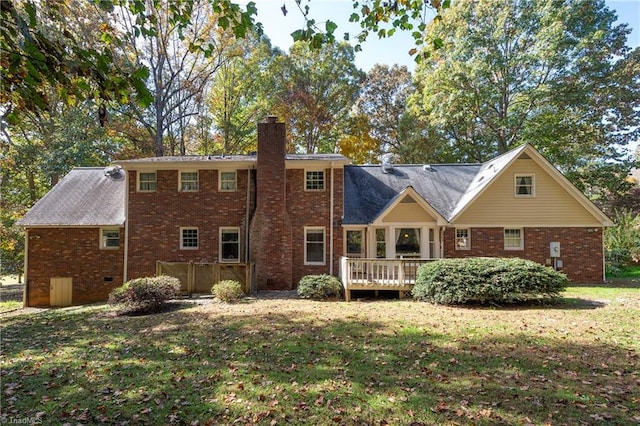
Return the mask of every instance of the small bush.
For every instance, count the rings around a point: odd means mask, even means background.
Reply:
[[[338,297],[341,295],[342,285],[336,277],[331,275],[324,274],[322,275],[308,275],[303,277],[298,283],[297,292],[301,298],[316,299],[326,299],[333,296]]]
[[[565,290],[568,280],[565,274],[532,261],[516,258],[467,258],[463,259],[443,259],[428,263],[419,268],[415,286],[412,291],[414,299],[427,301],[440,304],[491,303],[512,303],[543,298],[556,298]]]
[[[156,312],[162,309],[167,301],[178,296],[180,289],[180,282],[177,278],[166,276],[159,276],[157,277],[147,277],[131,280],[111,292],[109,296],[109,304],[123,305],[125,313],[147,313]]]
[[[212,288],[212,292],[216,298],[224,302],[229,303],[234,302],[238,300],[244,296],[244,294],[241,283],[237,281],[233,280],[224,280],[215,284]]]

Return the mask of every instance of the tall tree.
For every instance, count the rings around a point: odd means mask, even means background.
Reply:
[[[639,136],[640,92],[638,49],[632,53],[625,45],[629,30],[626,25],[615,25],[616,15],[605,6],[604,0],[579,0],[564,3],[551,0],[526,0],[505,3],[499,0],[480,0],[472,2],[457,2],[429,27],[427,37],[450,36],[443,49],[431,51],[430,58],[417,67],[416,80],[420,86],[419,96],[413,99],[424,126],[433,129],[429,132],[439,138],[438,153],[442,160],[483,161],[524,143],[532,143],[585,190],[588,181],[598,178],[598,188],[615,188],[615,182],[623,181],[620,174],[631,165],[625,161],[623,146]],[[615,171],[613,180],[605,182],[600,178]]]
[[[145,84],[149,71],[144,64],[132,69],[120,68],[115,60],[111,47],[120,45],[123,41],[119,23],[105,21],[100,31],[104,45],[89,49],[82,44],[82,35],[69,30],[63,17],[80,6],[89,4],[108,12],[120,9],[128,11],[135,17],[130,31],[133,36],[153,36],[159,32],[162,21],[157,20],[158,13],[164,12],[180,34],[191,25],[193,18],[194,2],[179,0],[152,1],[138,0],[92,0],[88,2],[69,0],[2,0],[0,4],[0,50],[2,54],[0,104],[4,105],[2,119],[12,122],[16,120],[15,112],[23,110],[36,112],[48,109],[48,100],[42,88],[47,85],[60,88],[66,101],[94,96],[95,86],[99,86],[99,95],[104,98],[124,100],[122,94],[134,88],[137,101],[144,107],[153,99]],[[354,0],[350,22],[360,22],[361,30],[357,36],[358,43],[364,42],[371,32],[380,37],[389,37],[398,29],[411,32],[418,45],[423,43],[423,32],[431,10],[438,12],[449,6],[450,0],[420,0],[409,2],[367,2],[363,4],[358,0]],[[231,31],[236,38],[243,38],[252,30],[260,33],[262,25],[254,20],[257,13],[256,3],[250,2],[241,5],[230,0],[207,0],[218,17],[218,24],[222,29]],[[310,0],[295,0],[304,20],[304,27],[291,34],[294,40],[307,42],[309,46],[316,48],[335,41],[336,23],[327,20],[322,26],[314,20],[309,6]],[[189,43],[189,49],[210,53],[215,47],[204,38]],[[61,24],[55,28],[48,28],[42,23],[44,15]],[[288,10],[282,6],[284,16]],[[349,34],[345,32],[345,39],[349,39]]]
[[[359,114],[370,117],[372,137],[381,142],[380,153],[392,153],[399,156],[405,141],[409,136],[405,130],[415,131],[409,123],[414,117],[408,112],[408,99],[415,91],[411,74],[405,66],[376,64],[367,74],[362,84],[360,96],[356,104]]]
[[[344,131],[349,112],[357,98],[360,84],[363,74],[354,64],[354,49],[346,43],[332,43],[323,45],[320,49],[310,50],[306,44],[298,42],[291,47],[289,54],[276,57],[270,70],[273,80],[275,101],[272,110],[285,120],[293,149],[298,152],[309,153],[321,152],[326,153],[337,151],[337,143]]]
[[[125,57],[130,57],[135,66],[145,66],[150,72],[147,86],[152,98],[150,108],[144,108],[136,102],[129,102],[129,110],[137,122],[146,129],[154,144],[155,156],[162,156],[168,147],[172,154],[185,154],[185,141],[182,135],[190,117],[196,116],[203,101],[202,97],[212,78],[224,58],[221,51],[225,46],[220,44],[216,36],[217,17],[208,5],[201,2],[196,2],[190,14],[192,22],[186,30],[172,20],[172,15],[169,8],[160,9],[148,8],[152,13],[156,31],[150,34],[137,34],[135,30],[137,24],[136,15],[122,8],[113,11],[126,29],[127,44],[123,45]],[[212,47],[208,52],[197,49],[190,49],[188,46],[205,41]],[[167,137],[169,143],[164,142]]]
[[[255,123],[268,114],[269,105],[268,100],[270,86],[265,78],[265,71],[273,59],[274,53],[269,40],[264,37],[254,35],[242,40],[236,40],[228,51],[228,59],[222,63],[216,74],[210,91],[207,97],[207,102],[214,127],[213,136],[216,145],[208,148],[207,153],[217,152],[226,153],[244,153],[256,149],[256,127]]]

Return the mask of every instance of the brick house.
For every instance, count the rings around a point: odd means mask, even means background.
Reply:
[[[340,276],[348,292],[361,289],[410,290],[418,265],[433,258],[477,256],[518,256],[562,269],[574,282],[598,282],[604,280],[603,229],[612,222],[534,149],[526,144],[484,164],[417,165],[350,165],[348,159],[338,154],[286,154],[285,125],[272,117],[258,125],[258,155],[158,157],[119,161],[107,169],[75,168],[18,222],[26,229],[25,305],[36,306],[79,304],[105,300],[110,290],[133,278],[155,275],[157,261],[255,265],[253,280],[258,290],[293,289],[303,275],[325,273]]]

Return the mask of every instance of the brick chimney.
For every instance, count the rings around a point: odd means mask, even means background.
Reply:
[[[286,204],[286,173],[285,166],[286,144],[285,123],[278,123],[276,116],[268,116],[265,122],[258,123],[258,143],[256,181],[256,208],[250,225],[250,253],[251,261],[255,263],[256,282],[258,290],[287,290],[293,288],[292,277],[292,231]]]

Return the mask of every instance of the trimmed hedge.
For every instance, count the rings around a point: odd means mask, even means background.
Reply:
[[[130,280],[121,286],[113,290],[109,296],[109,304],[122,305],[124,312],[138,314],[155,312],[160,311],[168,300],[176,298],[179,294],[180,290],[180,282],[176,277],[162,276],[155,277],[147,277]]]
[[[342,285],[340,281],[334,276],[326,274],[320,275],[309,275],[302,277],[297,286],[297,293],[301,298],[314,299],[326,299],[333,296],[338,297],[341,295]]]
[[[443,259],[427,263],[420,267],[412,294],[415,299],[439,304],[492,303],[510,303],[547,298],[558,298],[568,283],[567,275],[535,262],[518,258],[463,258],[461,259]]]
[[[229,303],[234,302],[238,300],[244,296],[244,294],[241,283],[235,280],[223,280],[213,285],[212,292],[216,298],[224,302]]]

